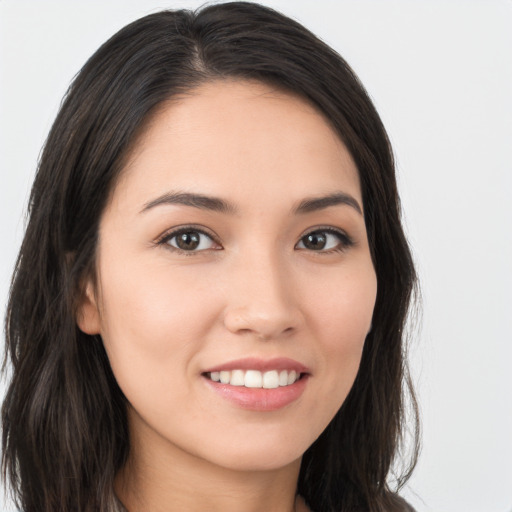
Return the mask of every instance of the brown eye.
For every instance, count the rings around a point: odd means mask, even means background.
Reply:
[[[215,244],[212,238],[205,233],[198,230],[186,229],[188,230],[182,230],[176,233],[173,233],[163,242],[174,248],[184,251],[193,252],[197,252],[214,248]]]
[[[310,232],[301,238],[296,247],[296,248],[309,250],[319,252],[326,252],[340,250],[340,251],[354,244],[347,235],[340,231],[324,229]]]
[[[183,250],[195,250],[199,246],[200,242],[200,237],[198,233],[192,232],[188,232],[186,233],[182,233],[176,236],[176,243],[177,247]]]
[[[315,233],[311,233],[302,238],[303,243],[305,248],[312,250],[322,250],[325,248],[327,241],[327,237],[325,233],[321,232],[317,232]]]

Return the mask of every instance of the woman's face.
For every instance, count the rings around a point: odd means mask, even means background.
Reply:
[[[128,411],[132,438],[148,450],[172,453],[233,469],[273,469],[297,460],[322,432],[343,403],[355,379],[372,316],[377,286],[366,235],[358,173],[350,154],[320,113],[302,99],[254,82],[220,81],[200,86],[191,93],[162,106],[136,144],[118,182],[100,223],[96,288],[89,283],[78,321],[84,332],[101,334],[115,376],[129,403]]]

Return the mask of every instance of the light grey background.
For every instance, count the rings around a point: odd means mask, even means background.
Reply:
[[[453,1],[375,0],[266,0],[268,4],[299,20],[341,53],[355,69],[372,96],[388,130],[395,149],[407,229],[422,280],[424,303],[423,327],[413,346],[413,372],[418,386],[424,426],[423,453],[413,479],[403,493],[420,512],[510,512],[512,508],[512,204],[512,3],[508,0]],[[38,154],[71,78],[100,44],[129,21],[162,8],[195,7],[203,2],[139,0],[81,1],[0,0],[0,305],[4,310],[10,276],[23,230],[23,213]]]

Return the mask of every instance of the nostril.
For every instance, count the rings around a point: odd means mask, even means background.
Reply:
[[[252,303],[244,307],[227,310],[224,314],[224,326],[231,332],[241,335],[254,335],[259,339],[265,341],[280,338],[284,336],[288,336],[294,332],[298,326],[300,316],[294,307],[283,306],[279,307],[263,303]]]

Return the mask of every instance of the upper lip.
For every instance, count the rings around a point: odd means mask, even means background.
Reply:
[[[207,373],[223,371],[240,370],[257,370],[263,372],[273,370],[294,370],[298,373],[308,373],[308,368],[304,365],[292,359],[284,357],[265,359],[251,357],[234,360],[216,365],[205,370],[203,373]]]

